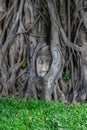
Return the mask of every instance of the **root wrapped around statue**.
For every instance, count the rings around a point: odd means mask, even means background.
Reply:
[[[52,100],[60,102],[71,102],[75,103],[80,102],[85,102],[87,98],[87,38],[86,34],[87,24],[87,4],[86,0],[84,1],[73,0],[73,1],[69,0],[65,1],[66,0],[17,0],[13,1],[11,0],[5,1],[7,0],[1,0],[0,3],[0,96],[5,97],[21,97],[27,99],[43,99],[47,101],[51,101]]]

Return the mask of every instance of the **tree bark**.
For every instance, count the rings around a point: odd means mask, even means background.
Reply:
[[[86,10],[87,2],[83,1],[73,0],[75,1],[67,0],[17,0],[13,1],[11,0],[7,1],[5,0],[1,0],[0,3],[0,96],[8,97],[12,96],[23,97],[26,99],[32,99],[30,98],[39,99],[45,99],[47,102],[52,100],[65,103],[70,102],[76,103],[79,102],[85,102],[87,98],[87,40],[86,36],[87,22],[87,8]]]

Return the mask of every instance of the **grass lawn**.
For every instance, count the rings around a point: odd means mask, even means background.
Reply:
[[[60,104],[52,102],[48,102],[48,103],[44,101],[35,101],[33,100],[27,101],[20,99],[6,99],[0,98],[0,130],[87,130],[87,104],[79,105],[68,105]]]

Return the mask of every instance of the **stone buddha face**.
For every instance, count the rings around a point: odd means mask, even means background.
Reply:
[[[43,77],[45,76],[48,71],[50,67],[51,61],[51,55],[49,51],[47,50],[48,51],[44,53],[39,55],[37,58],[36,63],[37,72],[38,76]]]

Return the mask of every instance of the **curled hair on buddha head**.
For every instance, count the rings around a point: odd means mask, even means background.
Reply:
[[[37,55],[37,59],[39,56],[44,56],[42,57],[46,56],[47,59],[50,60],[52,59],[50,50],[49,46],[45,45],[44,47],[40,49]]]

